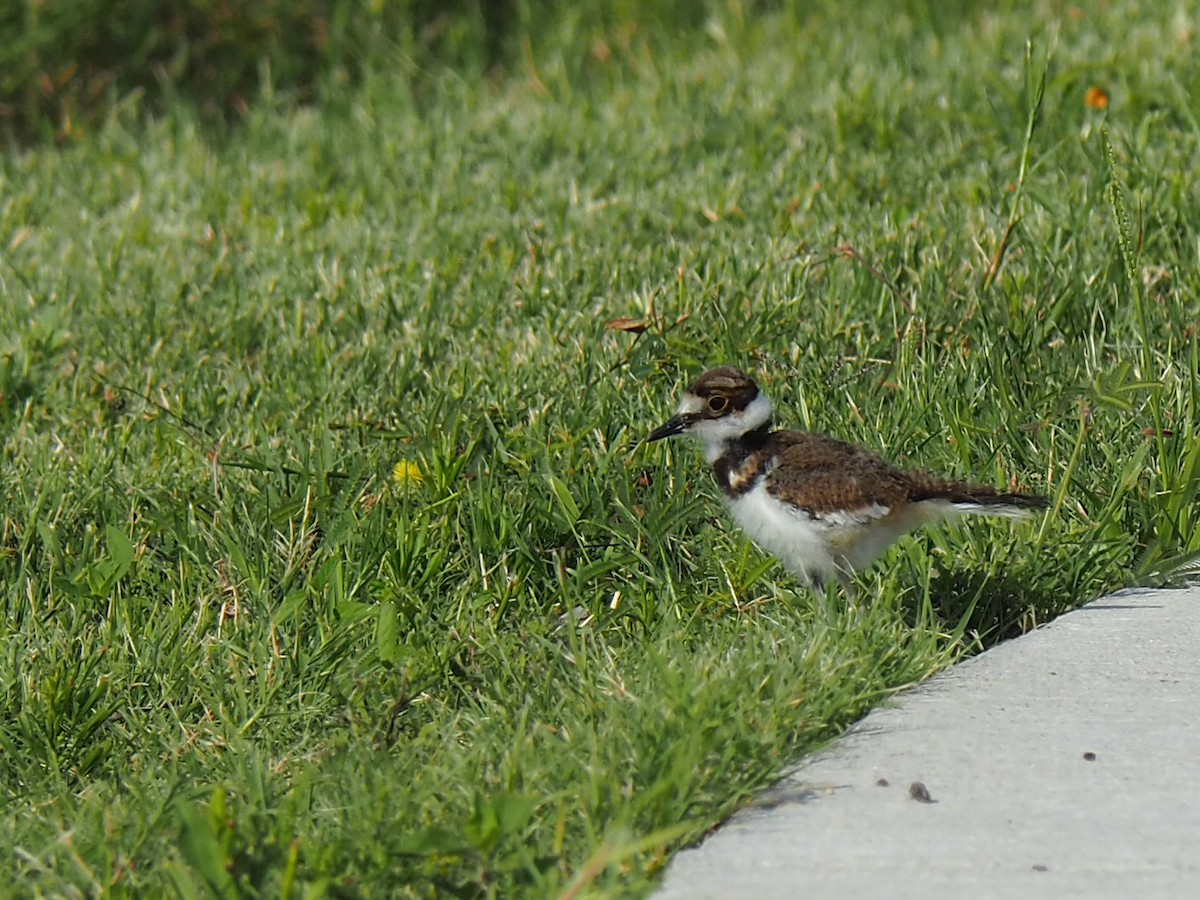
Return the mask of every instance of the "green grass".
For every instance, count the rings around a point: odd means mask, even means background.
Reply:
[[[64,148],[9,153],[0,163],[0,649],[0,841],[4,895],[184,896],[623,895],[647,891],[667,858],[869,708],[969,652],[1124,583],[1166,581],[1200,549],[1194,526],[1200,457],[1192,432],[1200,412],[1195,171],[1200,148],[1196,38],[1173,12],[1123,0],[1076,16],[1064,6],[940,9],[867,2],[851,17],[835,3],[752,15],[735,2],[713,4],[707,26],[670,30],[566,12],[513,70],[475,79],[448,71],[416,80],[383,66],[314,109],[263,98],[238,130],[215,136],[182,107],[150,120],[120,106],[96,135]],[[637,446],[700,369],[721,362],[748,368],[777,400],[782,421],[868,443],[900,462],[1052,495],[1053,514],[1031,525],[965,524],[912,537],[861,578],[864,614],[804,592],[730,526],[694,448]],[[1084,105],[1091,85],[1109,91],[1107,113]],[[619,316],[646,321],[641,333],[604,328]]]

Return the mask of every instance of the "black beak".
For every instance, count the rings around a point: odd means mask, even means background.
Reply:
[[[646,439],[646,443],[653,442],[674,436],[683,433],[690,421],[679,415],[674,416],[661,426],[653,431]]]

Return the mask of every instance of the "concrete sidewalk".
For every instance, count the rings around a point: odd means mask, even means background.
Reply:
[[[757,803],[731,819],[701,845],[677,855],[657,896],[667,898],[972,898],[1200,898],[1200,588],[1186,590],[1128,591],[1103,598],[1024,637],[1007,642],[897,697],[888,707],[873,712],[825,752],[811,758]],[[932,803],[911,796],[913,782],[924,784]]]

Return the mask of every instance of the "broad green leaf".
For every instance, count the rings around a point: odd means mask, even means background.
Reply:
[[[105,529],[108,552],[114,566],[109,574],[112,583],[119,581],[130,570],[135,556],[135,549],[133,545],[123,532],[109,524]]]
[[[427,826],[402,838],[399,845],[399,853],[414,855],[447,854],[461,852],[465,849],[463,839],[452,830],[439,826]]]
[[[553,474],[548,474],[547,477],[553,491],[567,519],[569,526],[573,528],[580,517],[581,513],[565,482]]]
[[[218,898],[238,898],[237,886],[226,866],[227,860],[220,842],[213,829],[211,815],[196,804],[184,802],[177,805],[176,812],[180,827],[178,846],[185,860],[205,881]]]
[[[391,663],[396,662],[401,656],[399,640],[399,625],[397,611],[394,603],[390,601],[383,601],[379,607],[376,635],[377,652],[381,661]]]

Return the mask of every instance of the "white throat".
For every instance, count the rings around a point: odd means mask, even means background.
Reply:
[[[724,453],[730,443],[769,422],[772,416],[772,407],[768,398],[760,392],[756,397],[745,409],[714,419],[703,419],[693,422],[687,433],[704,444],[706,461],[711,464]],[[686,413],[692,411],[695,399],[686,397],[680,406],[680,413]]]

